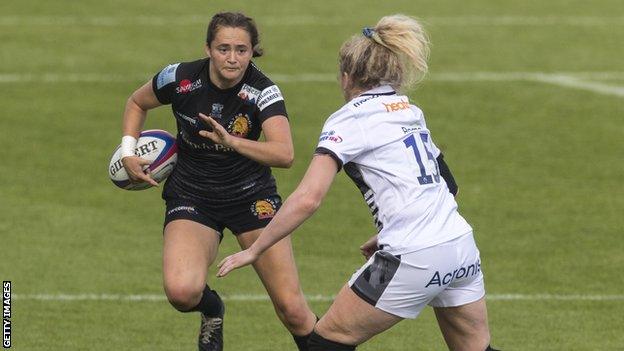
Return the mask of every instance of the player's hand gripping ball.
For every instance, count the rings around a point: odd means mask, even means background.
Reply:
[[[159,183],[165,180],[173,170],[177,160],[177,145],[175,137],[166,131],[157,129],[143,131],[138,139],[135,151],[135,155],[151,163],[145,167],[144,172],[149,173],[152,179]],[[122,163],[121,157],[120,144],[113,153],[109,166],[109,175],[112,182],[117,186],[123,189],[130,190],[142,190],[153,186],[146,182],[132,183]]]

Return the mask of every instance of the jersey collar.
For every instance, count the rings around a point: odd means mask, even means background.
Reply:
[[[397,93],[396,92],[391,86],[387,85],[382,85],[377,87],[376,87],[365,92],[359,95],[358,96],[358,97],[365,96],[388,95],[394,95]]]

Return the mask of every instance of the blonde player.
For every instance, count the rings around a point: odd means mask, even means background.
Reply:
[[[255,262],[266,249],[288,235],[316,211],[339,170],[343,168],[358,186],[371,210],[378,233],[361,247],[363,253],[371,258],[356,272],[338,294],[333,304],[317,324],[308,345],[311,350],[350,350],[406,318],[416,318],[427,304],[433,307],[442,333],[450,350],[491,350],[480,256],[470,226],[458,212],[453,194],[457,189],[440,151],[434,144],[421,110],[410,103],[408,97],[399,93],[416,83],[427,70],[428,41],[422,28],[416,20],[401,14],[382,18],[374,28],[365,28],[362,35],[353,37],[343,45],[340,51],[341,86],[347,103],[326,121],[313,159],[301,183],[255,242],[247,249],[222,260],[218,275],[223,276],[233,269]]]

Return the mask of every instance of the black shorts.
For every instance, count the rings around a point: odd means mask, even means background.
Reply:
[[[207,226],[217,231],[222,239],[224,227],[231,230],[234,235],[240,234],[257,229],[263,228],[268,224],[282,204],[281,198],[276,192],[268,196],[259,195],[248,200],[228,204],[224,204],[217,207],[210,203],[188,199],[179,198],[167,199],[164,226],[173,220],[182,219],[190,220]]]

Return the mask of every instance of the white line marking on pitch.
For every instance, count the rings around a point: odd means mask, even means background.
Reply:
[[[102,16],[93,17],[85,16],[28,16],[10,15],[0,16],[0,26],[107,26],[111,27],[120,26],[163,26],[206,25],[210,17],[191,14],[171,16],[136,16],[132,17]],[[427,24],[442,26],[615,26],[624,25],[624,17],[590,16],[513,16],[502,15],[498,16],[456,16],[442,17],[436,16],[420,17]],[[259,17],[258,21],[261,26],[306,26],[317,25],[328,26],[361,25],[360,21],[346,21],[342,18],[334,18],[311,16],[295,16],[281,17],[269,16]]]
[[[579,79],[575,77],[562,75],[554,75],[550,76],[545,76],[534,79],[538,81],[563,87],[572,88],[591,91],[597,93],[607,95],[612,95],[622,97],[624,97],[624,87],[620,86],[616,86],[595,82],[591,82]]]
[[[13,294],[14,300],[47,301],[148,301],[166,301],[165,294],[64,294]],[[624,295],[602,295],[580,294],[543,294],[488,294],[487,299],[493,301],[537,301],[541,300],[562,301],[624,301]],[[238,301],[242,302],[253,301],[269,301],[269,296],[262,294],[230,294],[232,295],[223,294],[222,298],[227,301]],[[307,301],[322,302],[326,302],[333,301],[335,296],[331,295],[306,295]]]
[[[605,95],[611,95],[624,98],[624,87],[595,82],[589,80],[624,80],[624,72],[554,72],[550,73],[540,72],[442,72],[440,73],[433,73],[426,79],[435,82],[439,81],[446,82],[480,82],[484,81],[503,82],[523,81],[544,83],[569,88],[584,90]],[[76,73],[48,73],[39,75],[31,74],[0,74],[0,83],[27,83],[32,82],[55,83],[117,83],[147,81],[150,77],[145,75],[131,74],[124,75],[120,74]],[[269,74],[277,83],[306,83],[310,82],[327,83],[337,83],[336,74],[324,73],[303,73],[301,74]]]

